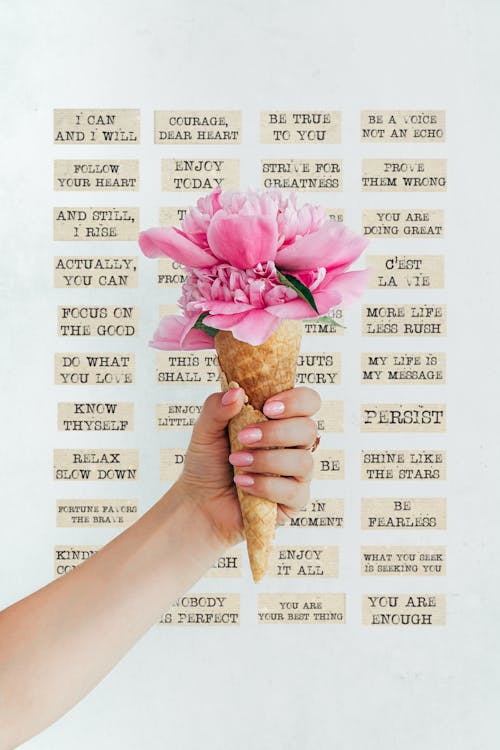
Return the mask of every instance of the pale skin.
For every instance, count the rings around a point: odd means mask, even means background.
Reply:
[[[242,522],[231,463],[241,469],[254,481],[245,485],[246,492],[276,501],[278,524],[307,505],[314,460],[309,449],[317,435],[317,424],[311,417],[321,408],[319,393],[303,386],[274,395],[262,408],[269,420],[240,432],[239,439],[248,448],[230,456],[226,425],[243,408],[244,394],[241,388],[208,396],[193,430],[182,473],[173,486],[136,522],[75,569],[0,612],[0,750],[11,750],[52,724],[94,688],[147,630],[157,623],[164,612],[206,572],[223,552],[244,538]],[[100,639],[101,632],[113,632],[113,639]],[[280,412],[275,404],[284,404]],[[264,476],[269,471],[277,476]]]

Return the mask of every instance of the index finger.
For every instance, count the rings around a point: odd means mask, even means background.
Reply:
[[[304,386],[300,386],[279,393],[272,396],[264,403],[262,411],[269,419],[278,418],[284,418],[300,416],[310,416],[316,413],[321,407],[321,398],[318,392],[310,388]]]

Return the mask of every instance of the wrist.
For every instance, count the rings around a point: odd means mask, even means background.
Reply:
[[[177,480],[169,489],[158,502],[162,510],[166,529],[170,537],[174,537],[179,559],[183,559],[186,565],[191,566],[200,571],[200,575],[207,571],[211,566],[224,551],[227,546],[214,527],[213,523],[196,497],[181,480]]]

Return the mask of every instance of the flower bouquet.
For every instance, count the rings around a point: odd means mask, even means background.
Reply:
[[[286,197],[279,189],[226,191],[216,188],[188,209],[180,227],[152,228],[139,233],[139,246],[148,258],[169,257],[182,265],[187,276],[178,304],[183,314],[163,316],[149,344],[154,348],[170,350],[216,349],[223,391],[238,385],[244,389],[247,400],[241,411],[229,424],[229,436],[232,452],[244,448],[237,439],[238,432],[247,425],[267,420],[261,410],[265,401],[276,393],[293,388],[304,319],[328,320],[332,326],[338,324],[329,313],[339,305],[347,305],[362,295],[371,269],[348,271],[348,267],[360,256],[368,241],[340,222],[330,220],[322,206],[308,204],[298,207],[295,192]],[[257,582],[265,574],[276,523],[276,504],[268,499],[256,497],[237,487],[253,579]]]

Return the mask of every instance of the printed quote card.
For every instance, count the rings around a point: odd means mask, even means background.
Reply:
[[[151,262],[142,258],[137,241],[139,230],[147,228],[142,218],[145,196],[156,195],[156,225],[179,227],[188,207],[214,188],[245,190],[242,174],[252,170],[258,187],[296,192],[299,202],[321,203],[331,219],[348,224],[371,241],[354,268],[372,267],[372,279],[360,305],[334,311],[339,327],[312,320],[303,322],[303,339],[295,383],[319,390],[323,405],[315,416],[322,441],[316,457],[310,505],[276,534],[269,570],[254,599],[247,593],[249,572],[243,544],[221,557],[198,585],[165,613],[159,624],[172,626],[339,625],[349,629],[354,621],[370,626],[446,626],[447,494],[447,406],[446,201],[448,165],[446,109],[334,109],[262,110],[255,116],[240,110],[145,110],[131,108],[53,108],[53,283],[57,300],[53,313],[58,345],[52,353],[56,399],[54,415],[61,441],[52,447],[56,529],[71,529],[71,543],[54,545],[54,576],[66,574],[99,548],[101,528],[118,533],[139,518],[147,503],[140,495],[143,453],[136,437],[136,415],[145,411],[140,391],[136,390],[138,364],[150,355],[137,335],[153,325],[146,306],[153,299],[157,316],[175,313],[185,276],[181,265],[166,258]],[[155,352],[146,387],[156,395],[153,453],[157,476],[166,488],[176,480],[182,468],[189,436],[207,393],[221,388],[214,350]],[[345,146],[343,121],[356,117],[361,160],[353,157]],[[355,538],[360,597],[345,566]],[[81,543],[83,529],[96,531],[96,544]],[[156,174],[156,184],[148,185],[144,172]],[[141,271],[150,263],[150,281]],[[248,137],[255,146],[242,148]]]

